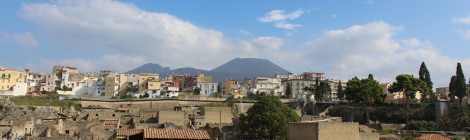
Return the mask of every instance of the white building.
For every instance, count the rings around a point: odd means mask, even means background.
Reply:
[[[292,80],[288,80],[282,81],[282,85],[283,89],[287,90],[287,86],[290,85],[291,89],[291,94],[292,92],[291,98],[299,99],[304,98],[305,98],[306,95],[309,94],[308,92],[303,90],[304,88],[308,86],[316,84],[314,80],[300,79],[290,79]],[[288,91],[284,91],[284,95],[286,92]]]
[[[200,92],[200,96],[210,96],[214,93],[218,92],[218,83],[212,82],[199,82],[198,84],[197,82],[195,89],[196,87],[200,89],[201,89]]]
[[[271,94],[273,95],[280,96],[284,95],[284,88],[282,87],[281,80],[280,78],[274,78],[258,77],[254,77],[256,78],[246,79],[241,88],[241,92],[247,92],[243,94],[246,94],[250,92],[253,93],[261,93],[263,92],[267,94]]]

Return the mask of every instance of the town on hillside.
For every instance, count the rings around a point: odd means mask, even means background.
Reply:
[[[195,75],[181,74],[172,74],[162,75],[154,73],[120,73],[104,70],[97,73],[80,73],[79,68],[67,66],[54,66],[51,73],[36,73],[28,69],[22,70],[0,68],[0,136],[4,139],[84,139],[111,140],[115,139],[136,140],[165,139],[224,140],[253,139],[292,139],[334,140],[342,139],[365,140],[428,139],[466,139],[470,123],[467,99],[470,87],[459,71],[453,76],[449,87],[441,87],[433,89],[429,73],[423,61],[419,77],[405,74],[396,76],[396,81],[381,83],[375,81],[372,74],[365,78],[352,77],[348,80],[328,79],[325,73],[314,72],[294,73],[275,73],[270,77],[249,77],[242,81],[230,80],[219,82],[214,81],[212,76],[199,73]],[[461,69],[459,62],[457,69]]]

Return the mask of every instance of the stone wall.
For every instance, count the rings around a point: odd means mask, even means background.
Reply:
[[[159,111],[158,116],[158,123],[170,122],[176,125],[181,126],[185,126],[184,122],[186,122],[185,116],[184,112],[176,111]]]
[[[319,121],[317,122],[299,122],[289,123],[288,128],[288,139],[300,139],[323,140],[340,140],[344,139],[351,140],[379,140],[379,134],[370,132],[360,132],[359,127],[360,125],[356,122],[327,122]]]
[[[203,114],[205,117],[206,123],[232,123],[232,120],[233,116],[231,112],[231,108],[229,107],[204,107],[203,110]]]

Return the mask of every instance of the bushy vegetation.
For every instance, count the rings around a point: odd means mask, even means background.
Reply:
[[[209,103],[204,106],[208,107],[226,107],[228,106],[224,103],[220,102],[212,102],[214,103]]]
[[[425,131],[436,131],[440,128],[438,128],[438,124],[435,122],[431,121],[427,122],[429,121],[414,121],[414,120],[409,122],[409,128],[410,130]]]
[[[379,121],[383,123],[406,123],[406,104],[396,104],[392,103],[390,104],[384,103],[382,104],[377,104],[374,106],[367,107],[371,120],[375,121]],[[362,111],[363,111],[363,107],[359,105],[349,104],[341,104],[343,105],[338,105],[330,108],[329,114],[330,116],[341,117],[346,121],[365,122]],[[435,104],[410,104],[410,120],[434,121],[436,116],[435,115]]]
[[[77,100],[75,99],[71,99],[59,100],[59,95],[57,94],[49,94],[51,95],[43,96],[23,96],[11,97],[10,100],[16,104],[14,105],[23,105],[42,106],[57,106],[65,108],[69,108],[74,105],[75,109],[80,109],[79,105],[74,103]]]
[[[288,122],[296,122],[302,119],[290,108],[287,105],[283,104],[277,96],[268,95],[266,96],[261,96],[259,100],[247,111],[246,115],[242,114],[240,117],[240,125],[241,133],[251,139],[286,139],[287,135],[287,130]]]

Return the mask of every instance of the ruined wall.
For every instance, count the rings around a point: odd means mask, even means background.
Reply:
[[[185,116],[184,112],[176,111],[159,111],[158,116],[158,123],[170,122],[180,126],[185,126],[184,121],[185,123]]]
[[[299,140],[303,139],[318,140],[318,123],[289,123],[288,128],[288,139],[291,140]]]
[[[204,106],[203,111],[205,117],[206,123],[232,123],[232,120],[233,116],[231,112],[231,108],[229,107],[205,107]]]
[[[299,122],[289,123],[288,128],[288,139],[300,139],[323,140],[362,140],[379,140],[379,134],[370,132],[359,132],[359,124],[355,122],[338,122],[332,121],[330,122]]]
[[[335,140],[342,139],[357,140],[361,140],[359,133],[359,124],[356,122],[328,122],[326,123],[319,123],[318,128],[319,132],[318,139],[323,140]]]
[[[360,133],[361,139],[362,140],[379,140],[380,138],[378,133],[368,132],[362,132]]]

